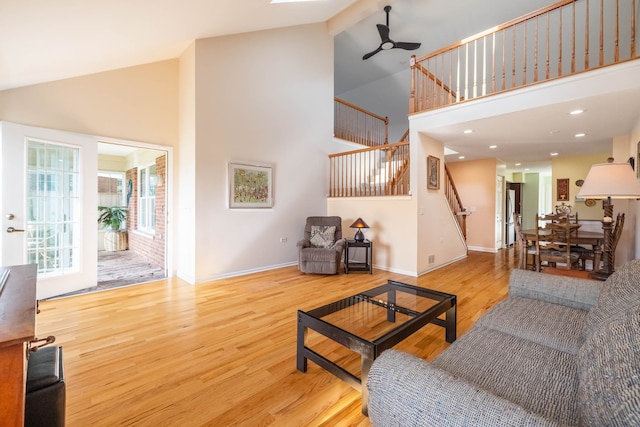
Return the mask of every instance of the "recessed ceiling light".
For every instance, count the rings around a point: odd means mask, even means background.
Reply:
[[[531,170],[528,168],[523,169],[526,171],[527,171]]]
[[[490,149],[494,149],[497,148],[497,145],[493,145],[489,146]]]
[[[573,115],[578,115],[583,113],[585,111],[581,109],[577,109],[572,111],[568,114]]]
[[[552,156],[556,156],[559,154],[557,152],[553,152],[549,154]]]
[[[578,133],[574,135],[576,136],[574,137],[578,138],[586,136],[586,134],[584,133]]]
[[[516,163],[515,166],[521,166],[521,163]]]
[[[473,133],[473,130],[471,129],[467,129],[466,131],[465,129],[463,133],[465,134],[469,134]]]
[[[462,160],[463,158],[464,160],[465,156],[459,156],[458,158]]]

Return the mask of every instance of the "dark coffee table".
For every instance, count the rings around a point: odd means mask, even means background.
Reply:
[[[445,340],[450,343],[456,341],[456,296],[390,280],[386,284],[309,311],[298,310],[297,363],[297,369],[302,372],[306,372],[308,359],[340,378],[362,393],[362,413],[367,414],[368,391],[366,387],[367,376],[374,360],[385,350],[392,347],[429,323],[445,328]],[[308,329],[315,331],[361,355],[361,379],[308,347],[305,341]],[[444,314],[444,320],[438,317]]]

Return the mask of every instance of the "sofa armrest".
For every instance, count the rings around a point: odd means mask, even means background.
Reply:
[[[427,426],[425,427],[488,425],[513,426],[558,426],[558,424],[452,375],[445,371],[409,354],[393,350],[387,350],[373,363],[368,378],[367,385],[369,392],[368,411],[372,426]]]
[[[591,280],[547,274],[518,269],[512,271],[509,284],[509,295],[519,296],[562,305],[583,310],[590,310],[596,303],[602,286],[602,282]]]
[[[310,247],[310,243],[309,240],[307,240],[303,239],[303,240],[298,241],[296,245],[299,248],[306,248]]]

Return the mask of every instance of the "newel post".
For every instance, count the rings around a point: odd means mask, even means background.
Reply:
[[[410,92],[409,109],[409,114],[413,114],[417,111],[416,87],[417,84],[416,79],[416,72],[415,68],[416,60],[416,56],[412,55],[410,60],[411,74]]]

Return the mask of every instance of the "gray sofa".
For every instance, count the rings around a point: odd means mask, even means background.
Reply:
[[[624,265],[605,282],[577,279],[514,269],[510,277],[509,296],[476,322],[473,328],[450,346],[431,363],[399,351],[387,350],[373,364],[368,377],[370,421],[375,426],[640,426],[640,260],[634,260]]]

